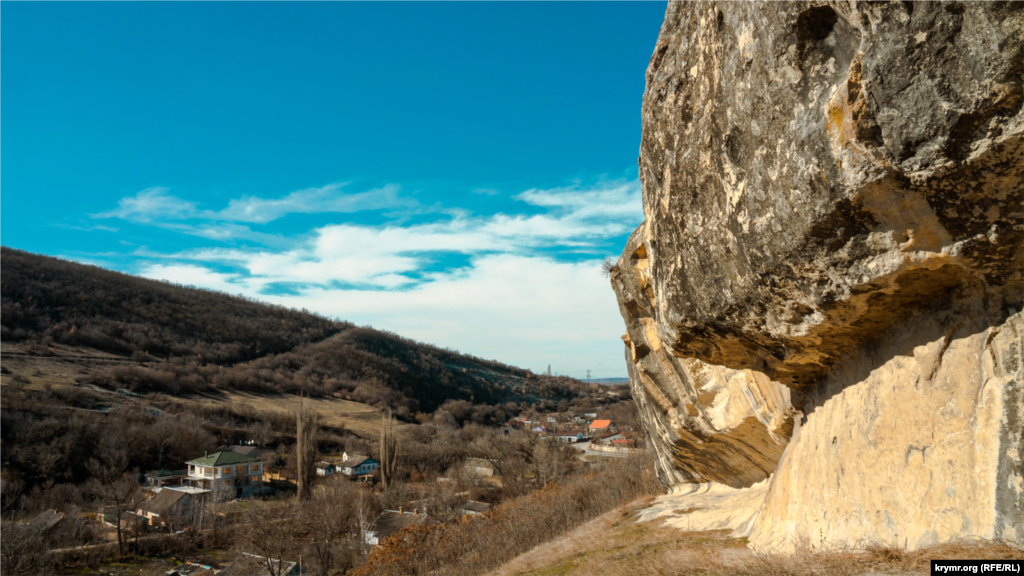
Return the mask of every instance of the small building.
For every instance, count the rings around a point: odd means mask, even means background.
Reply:
[[[317,475],[326,477],[333,475],[336,471],[335,465],[329,462],[325,461],[320,461],[316,463],[316,469]]]
[[[233,490],[236,497],[242,497],[263,491],[262,475],[264,463],[255,457],[231,451],[221,451],[188,461],[188,471],[183,483],[189,487],[217,492]]]
[[[571,443],[579,442],[585,439],[586,437],[583,432],[561,432],[554,435],[555,439],[560,442]]]
[[[524,425],[525,424],[521,421],[517,420],[510,420],[508,424],[508,426],[509,426],[515,429],[519,430],[523,429]]]
[[[25,523],[26,528],[37,536],[43,535],[49,532],[65,518],[65,514],[51,509],[37,515]]]
[[[491,504],[482,502],[467,500],[458,505],[457,508],[463,515],[481,515],[490,509],[492,505]]]
[[[585,418],[590,419],[596,419],[597,417],[597,413],[591,413],[593,412],[589,413],[585,413],[584,416]]]
[[[517,429],[509,425],[505,425],[501,430],[502,434],[507,436],[512,434]]]
[[[433,526],[437,522],[427,515],[414,512],[406,512],[401,509],[397,510],[386,510],[379,515],[365,534],[365,544],[376,546],[396,532],[407,526]]]
[[[558,421],[556,415],[548,415],[545,420],[549,423],[557,423]]]
[[[546,433],[550,430],[545,426],[538,426],[533,428],[533,432],[540,433]]]
[[[352,478],[371,474],[379,469],[379,463],[374,459],[368,456],[355,454],[349,455],[347,452],[343,454],[344,461],[335,467],[335,470]]]
[[[609,445],[613,447],[634,448],[636,443],[634,439],[624,438],[619,438],[611,441]]]
[[[602,445],[607,446],[611,445],[613,441],[620,440],[625,440],[625,437],[621,433],[613,432],[614,433],[609,433],[599,437],[595,443]]]
[[[617,432],[618,431],[617,427],[613,421],[606,419],[592,421],[589,428],[591,432],[600,434]]]
[[[135,511],[137,515],[144,518],[149,526],[165,526],[170,519],[174,516],[184,515],[192,504],[193,498],[191,494],[177,490],[168,489],[160,491],[155,497],[139,505]]]
[[[187,473],[187,470],[171,470],[162,468],[157,470],[153,470],[145,473],[145,482],[147,488],[160,488],[166,486],[174,486],[182,484]]]

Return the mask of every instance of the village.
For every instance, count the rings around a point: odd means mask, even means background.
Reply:
[[[147,471],[121,487],[113,501],[94,513],[82,514],[96,523],[92,529],[98,536],[88,545],[53,552],[75,554],[89,548],[118,545],[122,554],[127,544],[140,551],[148,541],[187,540],[252,521],[253,502],[272,508],[275,504],[294,500],[298,470],[286,451],[257,445],[253,440],[209,450],[177,466]],[[345,451],[338,454],[317,454],[313,491],[352,499],[362,518],[354,524],[357,554],[365,555],[401,529],[411,526],[430,527],[465,516],[481,516],[508,497],[542,486],[548,479],[538,463],[530,470],[499,458],[461,457],[433,478],[408,469],[400,489],[382,484],[379,456]],[[493,434],[500,440],[505,440],[565,459],[566,449],[573,450],[578,467],[599,466],[603,459],[622,458],[638,453],[636,437],[628,425],[622,430],[611,418],[599,418],[597,412],[578,414],[568,409],[509,420]],[[242,551],[245,561],[222,565],[188,561],[166,571],[166,576],[192,576],[198,574],[293,575],[304,574],[299,558],[262,556],[257,548]],[[55,510],[46,510],[24,524],[30,532],[45,540],[48,533],[57,531],[62,523],[79,521]]]

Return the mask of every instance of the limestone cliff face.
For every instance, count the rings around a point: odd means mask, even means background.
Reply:
[[[646,219],[631,237],[611,277],[628,330],[624,337],[631,384],[658,458],[660,476],[666,483],[717,482],[740,489],[771,478],[751,536],[754,545],[786,547],[798,541],[855,545],[878,542],[914,547],[963,535],[1024,540],[1024,366],[1024,323],[1019,312],[1024,302],[1024,10],[1020,3],[778,3],[670,2],[647,75],[639,165]]]

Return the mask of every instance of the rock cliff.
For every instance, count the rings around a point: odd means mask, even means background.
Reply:
[[[963,536],[1024,541],[1024,317],[1024,12],[1022,3],[786,3],[670,2],[647,73],[639,167],[646,220],[632,235],[611,276],[627,327],[626,358],[634,394],[656,453],[660,477],[667,485],[713,482],[741,489],[769,480],[759,512],[747,529],[755,546],[896,544],[912,548]]]

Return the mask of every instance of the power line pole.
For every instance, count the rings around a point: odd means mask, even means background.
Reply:
[[[587,379],[588,383],[590,382],[591,378],[591,370],[588,369],[587,372]]]

